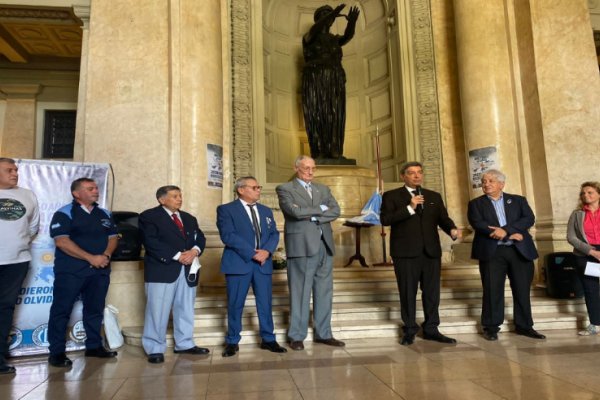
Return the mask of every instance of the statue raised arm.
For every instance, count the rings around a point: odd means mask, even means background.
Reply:
[[[346,78],[342,63],[342,47],[350,41],[354,35],[356,23],[360,12],[357,7],[351,7],[347,16],[340,14],[346,4],[341,4],[334,9],[328,5],[320,7],[314,12],[314,24],[303,37],[303,52],[305,64],[302,75],[302,101],[305,124],[312,156],[320,164],[355,164],[343,157],[343,148],[345,129],[346,100],[345,87]],[[346,17],[347,25],[343,35],[333,35],[329,30],[337,17]]]

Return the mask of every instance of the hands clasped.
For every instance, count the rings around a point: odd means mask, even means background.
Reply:
[[[261,249],[255,249],[255,255],[251,258],[256,261],[262,266],[268,258],[269,258],[270,254],[267,250]]]
[[[186,251],[182,252],[178,260],[181,264],[186,265],[191,265],[194,259],[195,258],[199,255],[198,251],[195,249],[191,249]]]
[[[507,231],[499,227],[492,226],[488,226],[489,229],[493,229],[489,236],[490,238],[500,240],[504,240],[508,234]],[[508,235],[508,240],[518,241],[522,241],[523,239],[523,235],[519,233],[514,233],[509,236]]]

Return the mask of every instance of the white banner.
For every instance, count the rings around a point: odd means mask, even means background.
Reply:
[[[37,236],[32,244],[32,258],[29,271],[17,300],[12,331],[10,337],[9,351],[12,356],[48,353],[47,329],[49,313],[53,298],[53,285],[54,279],[53,266],[55,245],[49,234],[49,225],[55,211],[72,201],[70,186],[73,180],[83,177],[94,179],[98,185],[100,196],[98,202],[101,207],[106,208],[107,197],[109,164],[98,164],[16,159],[19,170],[19,186],[32,190],[37,196],[40,213],[40,228]],[[82,320],[82,304],[79,299],[75,304],[69,323],[69,338],[67,342],[67,350],[84,349],[85,333]]]

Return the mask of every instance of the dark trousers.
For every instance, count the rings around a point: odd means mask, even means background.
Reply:
[[[261,267],[258,263],[254,263],[252,272],[242,275],[237,275],[227,274],[226,277],[228,320],[228,328],[226,338],[226,344],[237,344],[241,340],[242,322],[243,311],[248,291],[251,286],[255,297],[256,306],[259,322],[260,337],[266,342],[271,342],[275,340],[273,319],[272,316],[272,275],[260,272]]]
[[[54,355],[64,353],[66,348],[65,334],[72,310],[74,304],[80,294],[83,302],[83,323],[87,338],[85,342],[86,349],[95,349],[103,346],[101,334],[101,327],[106,296],[110,281],[110,276],[106,274],[95,273],[88,276],[82,277],[69,274],[56,274],[54,284],[53,299],[48,322],[48,337],[50,354]]]
[[[479,262],[479,266],[483,290],[481,322],[483,329],[490,332],[498,332],[504,320],[504,300],[505,280],[508,275],[513,296],[514,322],[517,328],[524,329],[531,329],[533,325],[530,300],[530,287],[533,279],[534,269],[533,262],[524,258],[514,246],[498,246],[496,252],[491,260]]]
[[[429,334],[433,334],[438,332],[438,327],[440,322],[438,309],[440,300],[440,279],[441,263],[440,258],[430,258],[425,254],[421,254],[420,256],[412,258],[393,257],[394,267],[399,291],[401,310],[401,316],[404,324],[403,329],[405,335],[413,335],[417,333],[419,328],[416,322],[416,297],[419,284],[422,292],[422,299],[424,315],[424,321],[422,325],[423,332]]]
[[[12,325],[15,306],[18,295],[29,269],[29,262],[24,262],[20,263],[0,265],[0,357],[8,355],[8,338]]]
[[[600,282],[598,277],[584,275],[586,263],[589,261],[598,263],[598,260],[592,257],[583,257],[577,256],[576,259],[577,270],[584,290],[585,301],[590,323],[594,325],[600,325]],[[600,251],[600,245],[594,245],[595,249]]]

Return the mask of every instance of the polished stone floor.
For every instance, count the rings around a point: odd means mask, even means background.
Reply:
[[[242,345],[237,356],[226,359],[221,358],[221,347],[211,347],[211,356],[174,355],[170,350],[165,356],[165,364],[149,365],[140,348],[131,346],[122,347],[116,360],[85,359],[80,351],[69,355],[75,361],[71,370],[64,370],[48,366],[45,357],[29,357],[12,360],[17,368],[17,375],[0,376],[0,399],[79,399],[90,400],[113,399],[349,399],[475,399],[479,400],[492,399],[600,399],[600,337],[580,337],[572,330],[543,332],[549,337],[543,342],[503,332],[497,342],[488,342],[476,334],[456,334],[458,345],[443,345],[417,339],[414,345],[406,347],[382,338],[348,340],[346,348],[340,349],[307,342],[305,351],[274,354],[260,349],[255,345]]]

